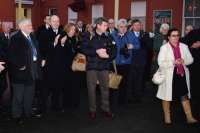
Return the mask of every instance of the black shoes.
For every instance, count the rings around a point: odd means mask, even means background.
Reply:
[[[106,119],[110,120],[114,118],[114,114],[110,111],[105,111],[101,110],[100,112],[104,115]],[[96,112],[89,112],[89,118],[93,120],[96,119]]]
[[[93,120],[96,119],[96,112],[89,112],[89,118]]]

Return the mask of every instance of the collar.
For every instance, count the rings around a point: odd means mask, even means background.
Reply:
[[[47,24],[45,24],[46,29],[49,29],[51,27]]]
[[[122,34],[121,33],[117,33],[118,36],[121,37],[125,36],[126,33]]]
[[[29,35],[24,32],[24,31],[21,30],[22,34],[27,38],[29,38],[27,37],[31,35],[29,33]]]
[[[58,29],[53,29],[53,33],[54,31],[57,35],[58,33]]]
[[[9,37],[9,33],[5,33],[4,31],[4,35],[7,37]]]
[[[97,30],[95,31],[96,35],[101,36],[105,33],[103,33],[97,32]]]

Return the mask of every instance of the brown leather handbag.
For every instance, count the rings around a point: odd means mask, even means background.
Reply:
[[[86,71],[86,56],[84,54],[78,53],[74,58],[72,64],[72,71]]]

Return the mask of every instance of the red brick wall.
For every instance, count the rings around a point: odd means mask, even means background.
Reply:
[[[8,21],[16,23],[15,22],[15,13],[16,15],[15,7],[15,3],[14,5],[13,0],[1,0],[0,5],[0,19],[1,23],[3,21]],[[1,29],[1,25],[0,27]]]
[[[131,14],[131,4],[132,0],[118,0],[120,1],[119,6],[119,18],[126,18],[124,19],[130,18]]]
[[[147,2],[147,8],[146,25],[147,31],[149,31],[153,29],[153,10],[162,10],[171,9],[172,11],[172,25],[178,28],[181,29],[182,21],[182,10],[183,0],[170,0],[166,1],[158,0],[146,0]],[[30,8],[32,8],[32,18],[34,27],[36,27],[43,23],[43,19],[46,14],[48,14],[49,7],[50,8],[57,8],[58,12],[59,17],[60,16],[62,25],[67,23],[68,15],[68,4],[72,3],[74,1],[72,0],[47,0],[44,2],[42,2],[38,0],[34,0],[34,5]],[[104,8],[104,16],[108,18],[113,18],[114,16],[114,0],[85,0],[86,4],[86,9],[82,11],[78,12],[78,20],[82,20],[86,23],[91,23],[92,9],[92,4],[102,4]],[[2,0],[0,6],[0,20],[11,21],[15,22],[15,3],[11,0]],[[119,6],[119,18],[129,18],[131,13],[131,1],[133,0],[118,0],[120,1]]]

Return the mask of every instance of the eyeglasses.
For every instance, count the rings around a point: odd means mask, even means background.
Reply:
[[[176,34],[178,35],[171,35],[171,37],[179,37],[181,35]]]

